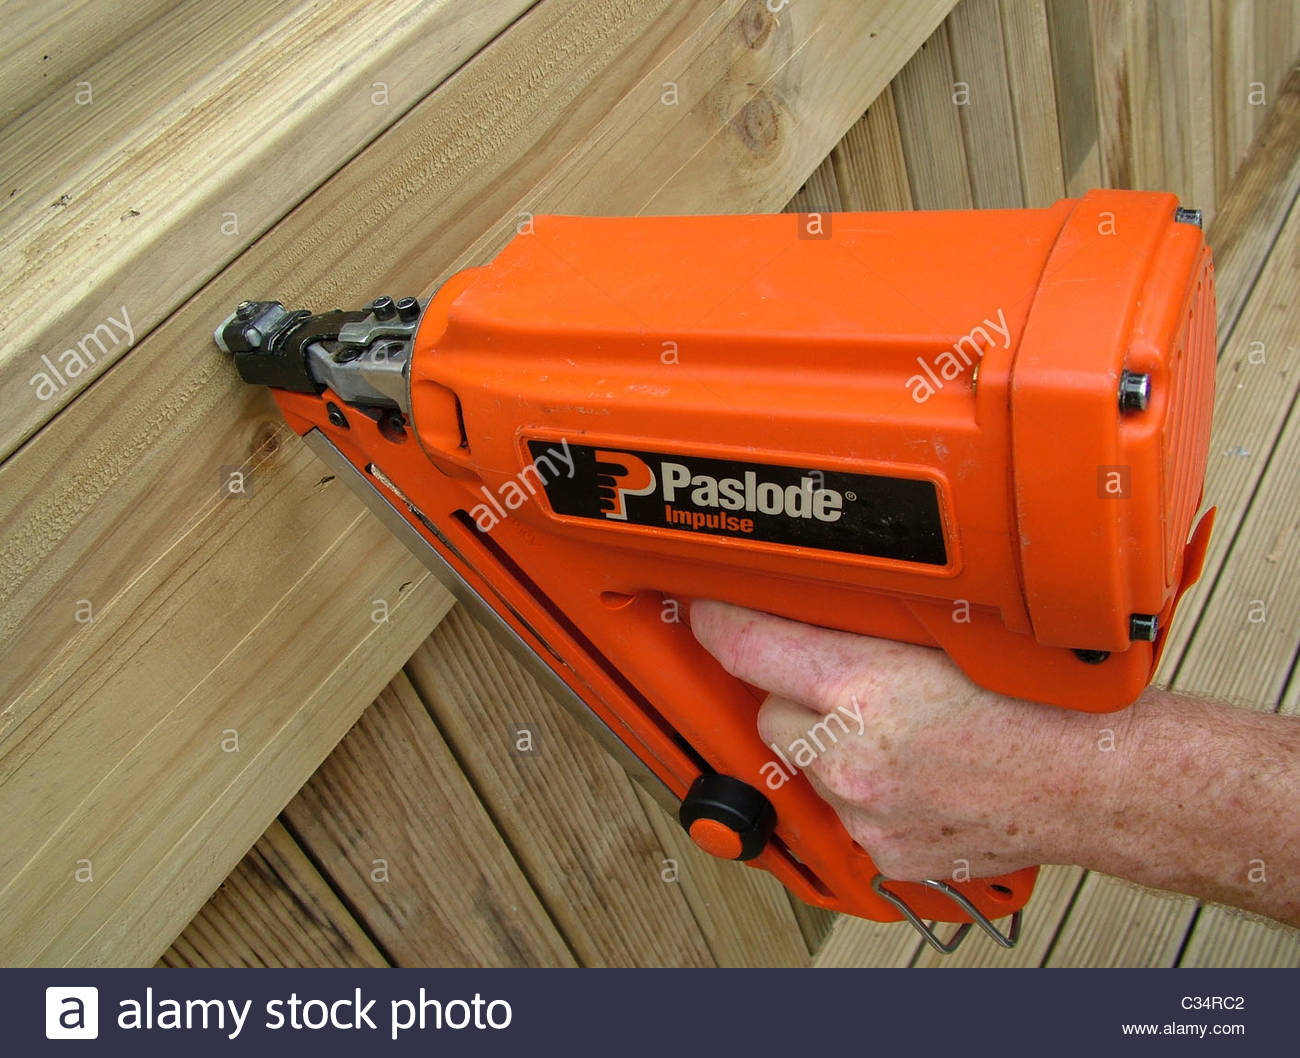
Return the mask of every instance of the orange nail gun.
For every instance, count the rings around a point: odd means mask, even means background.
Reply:
[[[883,878],[803,777],[771,787],[772,752],[755,731],[759,693],[728,675],[694,640],[681,611],[685,599],[709,597],[826,627],[940,647],[977,683],[1010,695],[1098,713],[1129,705],[1150,681],[1179,596],[1199,575],[1213,512],[1195,527],[1207,459],[1216,349],[1213,268],[1197,214],[1164,193],[1098,191],[1039,210],[642,218],[535,217],[489,264],[453,275],[428,302],[380,297],[359,311],[288,311],[277,301],[244,301],[215,334],[246,382],[270,386],[289,424],[565,703],[583,712],[671,803],[692,836],[708,851],[768,869],[806,902],[882,921],[909,920],[946,951],[975,923],[1010,947],[1037,869],[988,880],[906,882]],[[951,941],[940,941],[925,920],[963,923]],[[1012,914],[1005,935],[991,921]]]

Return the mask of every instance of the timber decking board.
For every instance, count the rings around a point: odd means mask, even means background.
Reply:
[[[911,210],[912,203],[892,83],[880,95],[833,149],[831,156],[838,191],[848,209],[854,211],[881,210],[891,211]]]
[[[387,961],[282,824],[277,821],[270,827],[162,957],[159,964],[172,967],[239,966],[311,967],[320,966],[388,966]]]
[[[174,6],[77,75],[91,87],[91,102],[78,105],[71,88],[46,99],[0,130],[0,238],[7,248],[0,269],[0,298],[43,308],[0,318],[0,396],[8,412],[0,429],[0,459],[10,454],[130,349],[126,342],[78,342],[125,306],[129,324],[120,337],[144,336],[345,163],[521,13],[532,0],[498,0],[470,5],[444,0],[412,6],[404,0],[264,4],[258,0],[194,0]],[[94,364],[68,376],[52,396],[32,380],[45,373],[43,354],[72,370],[89,358]],[[268,49],[280,56],[330,54],[331,62],[267,61]]]
[[[1024,203],[1031,208],[1047,207],[1065,195],[1065,183],[1048,24],[1044,4],[1025,3],[1020,0],[1000,0],[1009,85],[1013,110]]]
[[[1258,277],[1259,270],[1271,250],[1280,228],[1279,219],[1300,192],[1300,68],[1291,73],[1265,126],[1234,179],[1232,193],[1224,199],[1207,236],[1214,254],[1220,335],[1222,340],[1235,323],[1246,296]]]
[[[134,0],[129,4],[106,4],[99,0],[65,0],[57,4],[44,0],[7,0],[4,7],[5,31],[0,47],[0,124],[7,123],[55,93],[71,90],[83,71],[136,35],[180,1],[176,0]]]
[[[674,874],[719,967],[801,967],[810,965],[810,948],[793,903],[783,885],[768,873],[739,863],[720,860],[699,849],[681,827],[680,822],[642,790],[636,790],[650,824],[667,858],[673,860]]]
[[[462,610],[454,610],[406,664],[409,676],[546,908],[582,965],[644,965],[707,966],[716,964],[680,886],[664,878],[661,849],[631,780],[573,718],[544,693],[520,665]]]
[[[1046,6],[1062,155],[1063,172],[1068,194],[1075,198],[1091,188],[1102,185],[1094,77],[1095,65],[1092,35],[1089,26],[1088,0],[1046,0]]]
[[[549,966],[574,964],[569,947],[546,913],[516,859],[406,676],[400,672],[283,812],[285,819],[389,956],[401,966]]]
[[[402,548],[335,485],[285,428],[267,395],[244,386],[211,342],[212,327],[250,292],[273,292],[289,304],[361,304],[379,292],[426,293],[459,266],[483,261],[513,232],[520,209],[629,212],[669,202],[689,213],[721,205],[740,213],[784,202],[952,3],[796,4],[778,24],[761,3],[587,2],[537,4],[389,128],[81,393],[0,467],[0,647],[4,649],[2,798],[30,798],[38,772],[64,778],[40,796],[45,825],[16,828],[5,844],[0,878],[11,925],[39,907],[41,927],[20,937],[0,932],[0,948],[11,960],[153,962],[313,768],[437,619],[445,602]],[[242,717],[271,740],[258,748],[276,767],[206,774],[200,715],[209,723]],[[182,800],[140,782],[151,753],[201,777]],[[778,135],[765,140],[763,122],[735,122],[755,98],[754,81],[770,95],[800,86],[798,99],[781,102]],[[139,818],[165,812],[176,834],[109,829],[107,807],[126,803]],[[111,871],[112,884],[72,889],[70,862],[89,847]],[[250,501],[219,499],[222,467],[252,467],[259,475]],[[397,632],[370,622],[371,602],[410,582]],[[264,688],[225,675],[233,657],[244,665],[279,664]],[[679,111],[661,104],[662,83],[673,76],[689,89]],[[81,598],[94,602],[95,621],[79,625],[74,617]],[[192,692],[205,704],[198,713],[176,711]],[[619,181],[634,171],[644,194]],[[100,814],[82,812],[93,790]]]
[[[940,27],[902,69],[895,84],[894,98],[913,206],[919,210],[968,209],[972,207],[971,191],[961,126],[953,96],[954,90],[951,54],[946,25]]]
[[[954,78],[954,93],[963,90],[967,95],[957,108],[961,126],[974,208],[1020,208],[1024,203],[1016,150],[1007,148],[1016,142],[1006,55],[998,0],[962,0],[946,21]]]
[[[1183,597],[1155,680],[1162,683],[1173,679],[1193,637],[1200,634],[1202,609],[1245,519],[1251,515],[1253,500],[1271,450],[1300,385],[1294,341],[1298,316],[1291,295],[1300,279],[1300,265],[1285,251],[1300,241],[1300,202],[1298,198],[1291,206],[1276,243],[1223,346],[1218,365],[1214,416],[1205,483],[1205,502],[1219,508],[1201,579]]]

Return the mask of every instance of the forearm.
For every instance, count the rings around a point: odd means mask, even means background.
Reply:
[[[1300,927],[1300,719],[1238,709],[1151,689],[1126,713],[1090,718],[1099,735],[1092,767],[1098,773],[1098,811],[1079,820],[1075,854],[1062,858],[1132,881],[1250,910]],[[1103,728],[1114,729],[1113,750],[1107,750]]]

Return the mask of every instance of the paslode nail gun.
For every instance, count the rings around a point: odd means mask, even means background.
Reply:
[[[694,839],[709,852],[767,868],[806,902],[878,920],[910,919],[937,946],[950,947],[974,922],[1010,946],[1037,869],[993,879],[905,882],[883,878],[802,775],[774,784],[774,752],[755,731],[759,693],[728,675],[692,638],[681,607],[691,596],[718,599],[817,625],[940,647],[977,683],[1010,695],[1098,713],[1129,705],[1150,681],[1178,598],[1199,573],[1213,513],[1192,530],[1206,468],[1216,351],[1213,268],[1197,214],[1164,193],[1100,191],[1041,210],[645,218],[536,217],[487,265],[456,273],[428,302],[380,297],[359,311],[287,311],[278,301],[245,301],[215,334],[246,382],[270,386],[288,422],[568,706],[578,708],[671,802]],[[951,943],[938,940],[924,920],[964,923]],[[990,920],[1014,914],[1005,936]]]

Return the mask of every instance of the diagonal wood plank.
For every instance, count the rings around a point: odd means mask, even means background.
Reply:
[[[847,210],[911,210],[912,201],[892,84],[884,90],[832,151],[831,158],[839,190]]]
[[[1193,636],[1199,633],[1201,613],[1249,508],[1272,448],[1300,386],[1300,372],[1297,368],[1297,313],[1290,296],[1300,278],[1300,265],[1287,250],[1300,240],[1300,206],[1293,203],[1275,246],[1222,350],[1217,371],[1215,408],[1204,494],[1206,504],[1216,505],[1218,513],[1202,576],[1181,601],[1155,682],[1168,682],[1174,679]]]
[[[401,966],[549,966],[574,964],[571,952],[530,885],[406,676],[399,673],[284,811],[284,817],[393,960]]]
[[[182,967],[273,966],[277,967],[386,966],[388,962],[281,823],[272,825],[161,958],[160,965]]]
[[[57,5],[44,0],[9,0],[5,5],[5,33],[0,45],[0,123],[8,123],[49,96],[62,91],[71,92],[79,75],[178,4],[180,0],[137,0],[129,5],[105,4],[96,0],[65,0]]]
[[[665,858],[629,777],[468,614],[456,609],[410,659],[406,671],[539,896],[582,964],[702,966],[716,964],[677,879],[665,875]]]
[[[413,7],[402,0],[269,4],[254,0],[189,0],[162,14],[77,75],[90,97],[63,90],[0,131],[1,238],[8,250],[0,267],[0,297],[33,308],[0,318],[0,397],[9,411],[0,427],[0,456],[5,458],[196,290],[524,10],[532,0],[495,0],[470,6],[442,0]],[[330,63],[291,61],[290,56],[333,55]],[[64,379],[49,392],[43,378]]]
[[[636,791],[656,836],[709,947],[719,966],[770,967],[809,966],[810,952],[785,889],[772,875],[740,864],[722,861],[701,851],[682,830],[681,825],[644,791]]]

